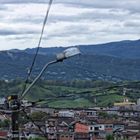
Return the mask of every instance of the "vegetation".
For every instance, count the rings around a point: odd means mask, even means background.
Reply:
[[[138,82],[125,82],[117,83],[102,81],[89,81],[91,80],[86,81],[82,80],[68,81],[48,81],[40,80],[29,92],[25,98],[31,101],[36,101],[40,99],[41,99],[45,100],[40,103],[40,106],[61,107],[67,108],[76,107],[93,107],[97,105],[100,106],[112,106],[114,102],[122,102],[124,97],[123,92],[124,87],[128,89],[126,93],[126,97],[130,99],[130,101],[136,101],[139,97],[140,99],[140,83]],[[0,81],[0,97],[5,97],[12,94],[21,94],[22,89],[24,84],[23,81],[19,80],[8,81]],[[119,85],[124,85],[122,86],[117,86]],[[30,84],[29,82],[28,85]]]
[[[43,120],[43,118],[44,118],[48,115],[44,112],[40,111],[38,112],[34,112],[29,116],[34,120]]]
[[[106,138],[106,140],[114,140],[114,139],[113,135],[107,135]]]
[[[8,119],[4,119],[6,120],[0,121],[0,128],[8,128],[10,125],[10,121]]]
[[[29,138],[29,140],[46,140],[46,138],[39,137],[37,138]]]

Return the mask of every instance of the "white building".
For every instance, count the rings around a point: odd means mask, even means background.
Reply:
[[[75,112],[71,111],[65,110],[67,111],[59,111],[58,116],[63,117],[74,117],[74,113]]]

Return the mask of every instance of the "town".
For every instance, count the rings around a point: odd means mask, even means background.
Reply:
[[[33,139],[41,137],[45,139],[52,140],[114,140],[140,140],[140,99],[137,100],[137,103],[129,102],[128,98],[123,100],[125,101],[118,103],[114,103],[114,106],[110,108],[108,107],[81,108],[71,108],[67,109],[63,108],[53,108],[31,107],[31,103],[28,103],[28,101],[24,101],[24,105],[27,107],[25,111],[23,117],[23,121],[21,118],[20,129],[20,139]],[[10,120],[10,114],[8,112],[4,114],[0,113],[0,123],[1,127],[0,134],[0,139],[10,139],[10,128],[7,121]],[[2,100],[1,102],[1,108],[2,106]]]

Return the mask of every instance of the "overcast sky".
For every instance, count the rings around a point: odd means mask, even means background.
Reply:
[[[113,41],[126,40],[131,40],[140,39],[140,0],[54,0],[50,12],[48,20],[41,45],[43,47],[67,46],[83,44],[93,44],[104,43]],[[0,0],[0,50],[4,50],[16,48],[19,49],[29,48],[33,48],[37,46],[38,40],[40,35],[41,29],[47,7],[48,0]]]

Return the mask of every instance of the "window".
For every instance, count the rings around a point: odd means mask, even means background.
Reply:
[[[90,130],[93,130],[93,127],[90,127]]]
[[[95,127],[95,130],[99,130],[99,127]]]

